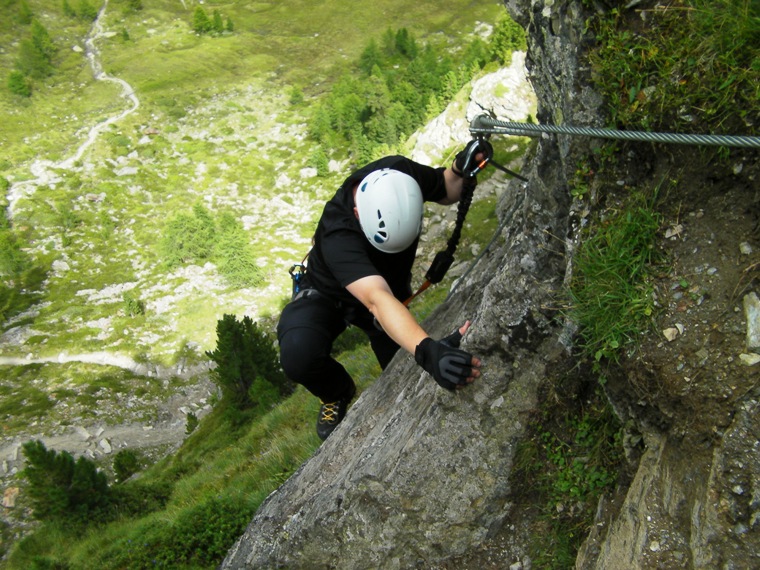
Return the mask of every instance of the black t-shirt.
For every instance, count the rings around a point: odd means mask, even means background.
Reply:
[[[346,286],[366,276],[380,275],[387,281],[395,297],[402,301],[411,296],[411,271],[415,256],[418,240],[399,253],[385,253],[375,248],[365,236],[354,213],[353,188],[366,176],[373,171],[385,168],[391,168],[407,174],[416,180],[421,189],[424,201],[439,201],[447,197],[443,174],[444,168],[435,168],[417,163],[402,156],[389,156],[369,164],[348,177],[334,196],[325,206],[314,237],[314,244],[308,258],[304,287],[313,287],[334,301],[359,309],[361,303],[346,290]]]

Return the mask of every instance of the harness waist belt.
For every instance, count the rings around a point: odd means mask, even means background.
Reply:
[[[302,298],[311,298],[309,297],[317,298],[324,297],[317,289],[311,288],[306,288],[298,292],[293,299],[294,302]]]

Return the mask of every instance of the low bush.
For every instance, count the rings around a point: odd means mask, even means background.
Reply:
[[[213,351],[207,351],[207,355],[216,365],[212,372],[212,377],[222,391],[222,400],[236,409],[243,410],[257,407],[265,408],[273,404],[280,397],[291,392],[292,387],[279,366],[279,359],[273,338],[247,316],[240,321],[233,315],[226,314],[217,324],[217,348]]]
[[[125,449],[118,452],[114,457],[113,466],[114,474],[117,482],[124,482],[141,469],[141,463],[137,453],[130,449]]]
[[[75,460],[71,454],[65,451],[59,453],[53,450],[47,450],[41,441],[31,441],[23,444],[23,452],[28,463],[22,473],[28,483],[27,493],[31,501],[34,517],[42,521],[57,522],[65,521],[77,525],[83,525],[96,520],[103,519],[111,503],[110,489],[105,474],[97,469],[93,462],[83,457]]]

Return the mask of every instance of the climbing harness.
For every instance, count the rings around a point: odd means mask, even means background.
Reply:
[[[558,126],[550,125],[541,125],[498,121],[486,115],[479,115],[470,122],[470,132],[475,136],[479,136],[495,134],[508,134],[518,136],[537,136],[543,133],[574,135],[632,141],[736,147],[755,148],[760,148],[760,137],[748,136],[663,133],[640,131],[624,131],[604,128],[578,127],[567,125]]]

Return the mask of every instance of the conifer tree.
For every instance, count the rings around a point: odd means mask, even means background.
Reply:
[[[23,97],[30,97],[32,92],[31,85],[25,75],[20,70],[12,70],[9,74],[7,84],[10,91],[14,94]]]
[[[46,29],[36,18],[32,23],[31,30],[31,37],[22,41],[19,46],[19,53],[15,65],[16,69],[26,76],[38,79],[43,78],[51,74],[53,70],[53,59],[56,49]]]
[[[389,27],[384,33],[382,37],[382,42],[383,50],[386,56],[391,57],[395,55],[397,50],[396,45],[396,35],[393,30]]]
[[[116,482],[122,483],[139,471],[141,467],[141,463],[137,453],[130,449],[124,449],[119,451],[114,458],[113,467]]]
[[[22,249],[21,244],[11,229],[7,227],[0,227],[0,276],[14,277],[21,273],[30,263],[28,254]]]
[[[26,25],[30,24],[33,20],[34,15],[27,1],[28,0],[21,0],[19,5],[18,16],[18,20],[20,24]]]
[[[362,53],[359,60],[359,68],[366,74],[370,74],[375,66],[381,65],[383,58],[382,53],[375,40],[371,39],[367,46]]]
[[[311,157],[310,163],[317,171],[317,175],[320,177],[326,177],[329,173],[329,162],[326,154],[321,145],[317,145]]]
[[[194,11],[193,24],[193,30],[198,34],[203,34],[208,33],[211,29],[212,24],[207,15],[205,11],[201,6],[197,6]]]
[[[296,86],[292,86],[290,90],[289,99],[289,103],[292,105],[301,105],[304,101],[304,94],[302,89]]]
[[[178,214],[168,222],[160,244],[162,256],[167,266],[171,268],[186,262],[199,262],[210,258],[214,250],[214,239],[216,232],[216,227],[212,216],[202,205],[198,204],[193,207],[193,215],[182,213]]]
[[[22,473],[29,483],[27,491],[32,503],[34,517],[40,520],[52,521],[71,520],[78,522],[86,522],[95,515],[101,514],[110,502],[110,491],[105,474],[99,471],[93,462],[83,457],[75,461],[72,455],[65,451],[58,453],[53,450],[47,450],[41,441],[30,441],[21,446],[28,463]]]
[[[218,10],[214,10],[213,15],[213,21],[211,25],[211,28],[214,34],[219,35],[224,32],[224,24],[221,15]]]
[[[31,32],[32,43],[34,44],[36,51],[37,49],[47,61],[52,62],[53,57],[56,53],[56,49],[52,40],[47,30],[41,22],[35,19],[32,23]]]
[[[397,51],[409,59],[413,59],[418,53],[418,49],[416,41],[406,28],[401,28],[396,32],[395,45]]]
[[[232,33],[234,30],[234,25],[230,17],[228,17],[226,21],[226,31],[230,33]]]
[[[242,321],[238,321],[234,315],[225,314],[217,324],[217,346],[215,351],[205,353],[217,365],[212,372],[212,377],[222,391],[222,399],[239,411],[249,409],[260,403],[259,393],[269,395],[271,388],[275,388],[279,394],[285,394],[290,391],[290,385],[279,367],[277,352],[272,339],[247,316],[243,317]]]
[[[505,14],[497,22],[491,37],[490,43],[491,59],[499,62],[503,64],[507,64],[511,62],[511,55],[513,51],[520,50],[525,50],[527,47],[525,30],[521,27]]]
[[[220,272],[228,283],[234,287],[252,287],[260,284],[262,280],[261,271],[256,263],[254,253],[249,243],[248,237],[241,223],[231,214],[225,213],[220,217],[219,224],[218,238],[215,247],[214,258]]]

